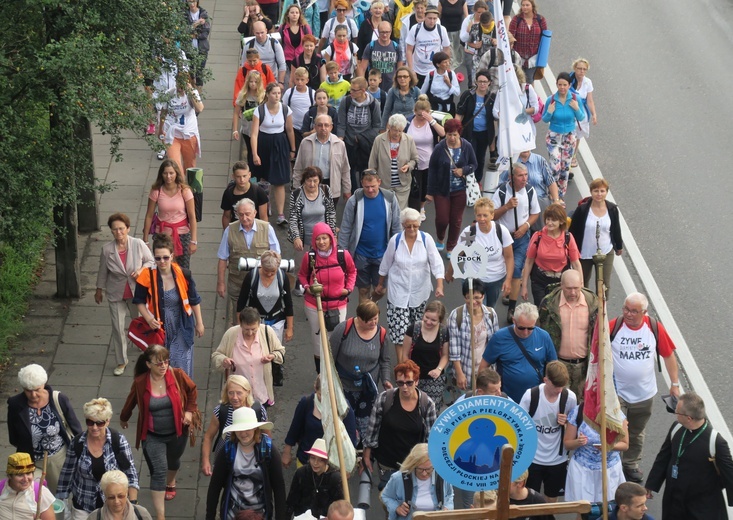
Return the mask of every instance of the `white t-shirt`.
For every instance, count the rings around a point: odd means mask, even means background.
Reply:
[[[539,386],[539,401],[533,418],[535,423],[538,437],[537,449],[534,457],[533,462],[543,466],[551,466],[561,464],[567,460],[567,454],[564,448],[560,454],[560,446],[562,442],[561,428],[557,421],[559,411],[560,395],[552,404],[548,401],[544,391],[546,385],[542,382]],[[568,390],[568,397],[564,412],[566,415],[577,406],[577,398],[572,390]],[[524,410],[529,410],[531,399],[531,389],[528,389],[522,397],[519,404]]]
[[[588,94],[589,93],[593,92],[593,85],[591,80],[586,76],[583,80],[581,87],[578,91],[579,96],[583,99],[586,99]]]
[[[611,254],[612,245],[610,232],[611,224],[611,220],[608,212],[602,217],[597,217],[592,210],[589,210],[585,226],[581,254],[581,259],[591,259],[596,253],[599,245],[603,254]],[[600,221],[600,234],[598,238],[598,244],[596,238],[596,225]]]
[[[528,221],[530,215],[539,214],[541,210],[538,202],[538,198],[536,192],[532,198],[532,202],[530,207],[527,194],[527,186],[518,191],[516,195],[518,200],[517,213],[517,222],[520,227]],[[514,195],[511,185],[512,184],[508,183],[498,188],[492,197],[495,207],[498,208],[507,203]],[[510,209],[503,214],[498,221],[513,233],[517,228],[514,221],[514,210]],[[506,189],[506,195],[503,204],[500,197],[500,190]]]
[[[417,482],[414,491],[414,497],[413,506],[416,511],[433,511],[435,507],[432,497],[431,489],[433,484],[433,478],[429,478],[425,480],[416,479]],[[411,497],[406,497],[406,500],[411,500]]]
[[[269,134],[277,134],[285,132],[285,122],[280,104],[278,105],[277,115],[273,115],[268,109],[266,105],[264,109],[264,121],[260,121],[259,131]],[[292,118],[292,111],[286,104],[285,109],[287,118]],[[253,111],[253,118],[259,119],[259,107]]]
[[[510,247],[513,243],[513,239],[510,233],[506,227],[496,222],[492,222],[491,230],[487,233],[482,232],[477,224],[476,231],[475,242],[479,244],[485,248],[487,255],[487,268],[481,280],[488,283],[499,280],[506,276],[506,266],[503,254],[503,247]],[[459,237],[459,244],[466,244],[465,237],[469,237],[471,226],[467,226],[461,233]],[[496,230],[498,224],[502,229],[502,241],[499,240]]]
[[[167,114],[164,126],[164,132],[166,135],[166,143],[172,143],[174,138],[185,139],[189,139],[194,136],[198,137],[198,121],[195,110],[189,100],[188,95],[184,95],[171,98],[167,104]],[[197,90],[192,90],[190,95],[200,103],[201,99]]]
[[[655,396],[657,392],[657,386],[655,369],[656,357],[656,342],[653,332],[645,322],[639,330],[632,330],[624,322],[612,342],[612,349],[614,365],[614,378],[619,397],[630,403],[638,403],[649,399]]]
[[[311,106],[314,104],[314,92],[310,87],[306,87],[306,92],[298,92],[296,86],[286,90],[281,100],[288,105],[292,111],[293,116],[293,127],[297,130],[301,130],[302,123],[306,114]]]
[[[345,25],[347,28],[347,38],[351,40],[356,38],[358,34],[358,29],[355,22],[352,18],[347,17],[344,23],[338,22],[337,18],[331,18],[327,20],[323,27],[321,37],[323,39],[327,39],[328,44],[332,43],[335,39],[335,28],[339,25]]]
[[[423,76],[427,75],[430,71],[435,69],[432,61],[432,57],[434,53],[441,51],[446,47],[450,46],[450,41],[446,29],[438,22],[432,30],[427,29],[422,22],[410,28],[405,44],[414,46],[413,59],[413,68],[414,72]]]

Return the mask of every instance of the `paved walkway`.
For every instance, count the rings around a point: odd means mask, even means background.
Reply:
[[[83,297],[77,300],[59,300],[52,297],[56,291],[52,249],[46,253],[47,267],[32,297],[26,319],[26,331],[13,353],[13,363],[2,377],[3,396],[13,395],[21,391],[16,378],[18,368],[33,362],[43,365],[49,373],[49,384],[69,396],[79,417],[83,419],[82,408],[84,403],[100,395],[111,400],[114,412],[112,427],[119,429],[119,412],[132,383],[132,365],[121,378],[113,376],[112,371],[116,364],[114,354],[109,346],[111,327],[107,303],[96,305],[93,299],[101,247],[112,238],[105,222],[111,213],[122,211],[132,219],[132,235],[140,237],[147,204],[147,197],[160,163],[144,141],[132,135],[122,143],[123,162],[116,162],[110,157],[107,138],[97,133],[94,138],[96,176],[108,183],[115,182],[116,189],[100,196],[100,231],[81,237]],[[216,252],[221,236],[221,194],[229,179],[230,167],[237,158],[239,143],[231,141],[232,87],[239,54],[239,36],[235,28],[242,16],[242,2],[233,0],[205,0],[204,5],[212,19],[211,50],[208,65],[215,78],[205,86],[205,109],[199,120],[203,154],[198,164],[205,172],[204,219],[199,224],[199,250],[191,259],[192,272],[203,301],[201,305],[206,331],[204,337],[196,340],[194,359],[194,378],[199,390],[199,406],[208,421],[220,395],[220,375],[210,371],[210,357],[225,329],[223,300],[216,295]],[[306,327],[300,303],[296,302],[296,319],[300,336],[287,345],[286,366],[286,387],[276,390],[277,403],[270,415],[276,426],[274,434],[277,447],[281,446],[296,403],[301,395],[310,391],[314,377],[311,342],[302,341]],[[178,497],[166,505],[167,519],[204,518],[208,478],[199,473],[200,443],[186,450],[178,477]],[[133,451],[141,477],[141,504],[151,508],[148,471],[142,459],[142,450]],[[0,454],[4,457],[16,450],[8,443],[7,424],[0,424]],[[292,258],[292,248],[281,228],[278,234],[285,258]],[[6,422],[5,398],[0,404],[0,420]],[[133,423],[126,434],[133,446],[135,427]],[[137,359],[137,349],[129,348],[131,364]],[[289,486],[291,472],[284,477]]]

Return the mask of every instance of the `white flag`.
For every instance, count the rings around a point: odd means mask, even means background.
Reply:
[[[331,372],[333,376],[333,392],[335,393],[338,416],[333,417],[330,401],[330,393],[332,389],[329,385],[326,368],[326,356],[321,352],[320,370],[321,378],[321,420],[324,433],[323,437],[326,443],[329,456],[329,461],[333,467],[340,468],[337,447],[337,442],[341,444],[343,452],[345,469],[348,473],[352,472],[356,464],[356,451],[341,419],[346,416],[348,409],[348,404],[335,368],[331,354],[327,357],[331,362]],[[338,421],[340,427],[341,439],[336,440],[334,421]],[[320,348],[323,349],[323,341]]]
[[[498,64],[500,109],[498,151],[500,158],[512,157],[515,161],[519,153],[535,148],[535,130],[530,117],[524,111],[525,107],[512,60],[507,29],[502,14],[502,0],[495,0],[494,5],[494,11],[499,14],[495,19],[498,49],[502,51],[504,62]]]

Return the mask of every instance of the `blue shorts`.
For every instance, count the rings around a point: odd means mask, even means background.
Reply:
[[[376,287],[379,282],[379,269],[381,262],[381,258],[369,258],[355,253],[354,258],[355,266],[357,270],[357,275],[355,284],[357,288],[363,288]]]
[[[530,240],[530,235],[528,231],[521,239],[515,239],[512,245],[514,257],[514,264],[513,279],[521,279]]]

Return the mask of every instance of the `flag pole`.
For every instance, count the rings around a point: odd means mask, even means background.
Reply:
[[[39,483],[38,491],[36,497],[37,508],[36,509],[35,519],[38,520],[41,518],[41,496],[43,488],[43,483],[45,480],[47,472],[47,467],[48,451],[44,451],[43,463],[42,474]]]
[[[605,350],[608,346],[605,343],[606,308],[605,303],[605,291],[603,277],[603,264],[606,257],[601,251],[599,242],[600,236],[600,222],[596,224],[596,233],[597,251],[593,258],[596,269],[596,284],[599,303],[599,310],[597,319],[598,327],[598,354],[599,366],[598,379],[601,445],[602,465],[602,493],[603,501],[602,516],[603,520],[608,520],[608,486],[607,467],[608,447],[606,431],[607,427],[605,384]]]
[[[313,269],[313,283],[310,287],[311,293],[315,296],[319,320],[320,337],[321,341],[321,352],[326,371],[326,383],[329,389],[329,398],[332,414],[336,443],[342,487],[345,500],[350,502],[350,497],[348,481],[348,475],[346,469],[342,443],[341,425],[339,419],[339,415],[334,388],[330,348],[328,341],[321,296],[323,291],[323,287],[317,280],[315,273],[315,269]]]
[[[474,307],[473,294],[474,296],[473,281],[473,277],[468,277],[469,297],[469,303],[468,307],[469,311],[469,321],[468,319],[470,334],[470,344],[469,346],[471,354],[471,376],[472,374],[471,385],[472,395],[475,395],[476,389],[476,376],[477,378],[476,370],[474,342],[473,312]]]

